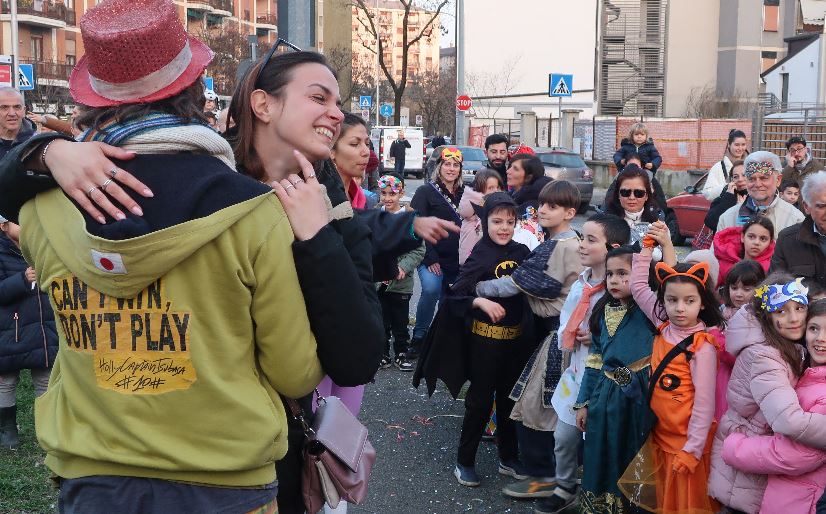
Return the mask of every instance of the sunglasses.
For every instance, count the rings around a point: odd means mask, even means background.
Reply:
[[[645,197],[647,193],[645,190],[637,189],[620,189],[619,192],[620,196],[626,198],[630,197],[633,192],[634,198],[641,199]]]
[[[290,50],[298,52],[302,51],[300,48],[281,38],[278,38],[266,55],[262,66],[258,70],[254,84],[256,89],[258,89],[258,83],[260,79],[261,74],[264,69],[268,64],[280,46],[284,46],[285,50]]]

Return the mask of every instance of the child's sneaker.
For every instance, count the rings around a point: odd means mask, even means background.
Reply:
[[[502,489],[503,494],[510,497],[522,499],[545,498],[552,495],[557,484],[554,480],[535,477],[529,477],[523,480],[509,484]]]
[[[522,463],[515,459],[505,461],[499,460],[498,472],[503,475],[511,476],[517,480],[523,480],[529,477],[529,476],[524,470]]]
[[[569,507],[576,501],[576,490],[571,491],[561,486],[557,486],[550,497],[540,500],[534,510],[534,514],[557,514]]]
[[[389,355],[384,355],[381,360],[380,363],[380,368],[385,369],[389,368],[392,364],[392,361]]]
[[[454,475],[460,484],[469,487],[476,487],[480,485],[480,479],[474,467],[470,466],[463,466],[457,463],[454,470]]]
[[[394,362],[395,366],[401,371],[406,372],[411,372],[415,370],[416,365],[414,361],[409,360],[405,354],[399,354],[396,358]]]

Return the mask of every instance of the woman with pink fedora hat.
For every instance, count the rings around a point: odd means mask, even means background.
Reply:
[[[360,291],[361,281],[339,233],[328,224],[327,200],[308,161],[288,148],[290,167],[273,179],[280,203],[269,186],[234,172],[235,159],[230,145],[204,124],[202,74],[213,53],[196,39],[186,35],[170,0],[106,0],[85,15],[80,24],[86,52],[71,76],[70,87],[75,100],[88,107],[79,124],[88,127],[80,139],[112,146],[96,145],[113,158],[128,159],[107,167],[106,176],[86,183],[83,197],[73,203],[42,176],[28,180],[20,196],[45,191],[20,209],[24,255],[37,265],[39,284],[50,296],[57,317],[61,319],[61,352],[48,390],[37,403],[37,436],[47,455],[46,464],[61,480],[61,512],[276,512],[275,462],[287,451],[287,419],[277,395],[303,397],[319,383],[323,373],[312,331],[322,318],[336,330],[339,344],[353,319],[361,321],[361,338],[369,336],[370,303]],[[61,168],[74,145],[43,136],[11,159],[27,159],[27,169]],[[303,293],[299,281],[310,275],[333,278],[324,295],[345,283],[348,308],[346,320]],[[118,182],[144,193],[112,222],[103,224],[79,208],[106,202]],[[362,360],[348,380],[366,380],[373,352],[378,366],[384,334],[379,320],[375,337],[347,349]],[[332,126],[341,115],[331,95],[323,102]],[[321,83],[328,89],[338,88],[333,77]]]
[[[298,149],[316,162],[323,161],[329,154],[329,138],[323,129],[337,128],[335,108],[325,106],[337,103],[335,78],[318,59],[318,54],[303,52],[297,63],[288,58],[290,54],[263,59],[256,69],[266,68],[264,75],[266,93],[250,91],[249,99],[259,100],[254,109],[238,111],[235,122],[245,117],[257,120],[252,131],[235,143],[254,141],[253,148],[267,166],[251,167],[259,180],[290,178],[277,191],[296,234],[307,231],[303,227],[313,222],[304,198],[313,191],[289,172],[298,172],[302,156],[294,154],[291,150]],[[365,238],[363,224],[345,217],[332,223],[343,238],[348,255],[340,256],[335,252],[310,250],[327,230],[322,230],[304,246],[295,245],[294,252],[300,280],[318,345],[318,355],[326,372],[338,383],[345,385],[367,382],[363,372],[371,366],[371,357],[363,357],[372,347],[354,305],[349,299],[360,287],[348,288],[340,273],[350,273],[354,262],[362,262],[357,267],[362,277],[361,287],[366,297],[368,285],[372,289],[369,253],[366,261],[362,258]],[[141,193],[148,188],[124,169],[113,166],[103,153],[113,158],[128,159],[133,155],[118,148],[92,143],[69,145],[57,140],[52,146],[43,135],[40,140],[12,158],[16,165],[27,154],[30,158],[22,169],[36,167],[40,155],[46,154],[45,164],[53,164],[56,177],[76,202],[95,217],[102,216],[95,205],[117,217],[124,216],[122,211],[111,203],[107,195],[111,195],[132,212],[139,206],[111,181],[103,191],[95,186],[111,178]],[[317,117],[307,117],[301,108],[289,109],[297,103],[283,101],[283,109],[277,105],[277,96],[293,94],[297,80],[294,70],[304,64],[317,64],[315,71],[322,73],[302,85],[321,84],[326,87],[303,93],[299,98],[323,107]],[[38,190],[53,187],[52,183],[38,184],[38,179],[25,178],[0,199],[3,211],[14,212],[24,200]],[[297,462],[279,465],[279,506],[283,512],[293,512],[282,499],[281,490],[298,491],[296,478],[298,473]],[[340,185],[328,180],[338,174],[328,166],[319,166],[318,175],[327,185],[329,197],[338,207],[347,200]],[[130,141],[135,137],[142,141],[140,134],[123,136],[123,129],[118,128],[103,135],[94,133],[87,140],[108,141],[131,149]],[[348,326],[359,326],[359,331],[339,330],[340,325],[329,322],[336,313],[323,306],[336,303],[338,313],[343,302],[348,304]],[[418,217],[415,227],[419,236],[431,238],[442,230],[439,224]],[[20,176],[11,165],[0,179],[6,185]],[[313,181],[315,172],[305,167],[303,173],[308,182]],[[348,292],[341,295],[331,293],[333,287],[340,287]],[[358,337],[358,344],[349,344],[347,337]],[[111,95],[116,92],[103,86],[103,93]],[[282,92],[272,85],[280,83],[286,88]],[[89,125],[96,120],[91,114],[86,119]],[[100,80],[94,83],[100,93]],[[306,57],[310,53],[310,63],[303,61]],[[135,105],[127,105],[127,109],[137,109]],[[397,237],[395,251],[400,251]],[[173,62],[180,52],[171,56]],[[88,184],[89,189],[78,192]],[[109,176],[114,169],[116,177]]]

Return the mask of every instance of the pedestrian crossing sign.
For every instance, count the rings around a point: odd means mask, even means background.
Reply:
[[[18,64],[18,91],[35,90],[35,82],[33,66],[32,64]]]
[[[549,74],[549,97],[568,97],[572,96],[573,86],[573,74]]]

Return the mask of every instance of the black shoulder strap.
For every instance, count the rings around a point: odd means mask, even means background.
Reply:
[[[686,353],[686,361],[690,361],[694,353],[687,350],[688,347],[693,341],[695,334],[691,334],[673,347],[660,363],[656,369],[652,374],[649,381],[648,398],[649,404],[653,394],[654,388],[668,364],[676,358],[681,353]]]
[[[730,180],[727,168],[725,163],[725,159],[723,159],[719,162],[721,163],[722,170],[726,183],[730,182]]]

